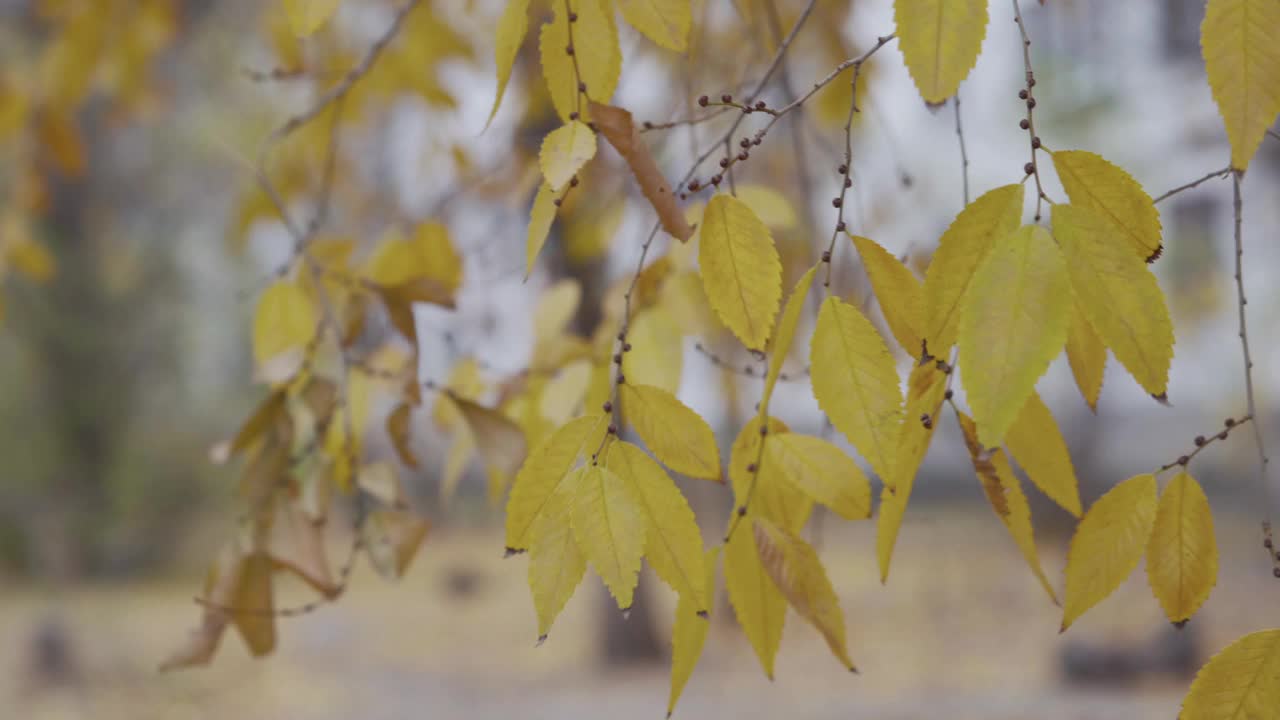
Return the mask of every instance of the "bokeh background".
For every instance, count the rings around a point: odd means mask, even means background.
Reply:
[[[645,571],[641,603],[624,621],[590,574],[540,648],[522,558],[502,559],[501,516],[485,499],[483,472],[473,467],[448,507],[437,492],[449,438],[419,422],[422,469],[400,471],[433,529],[406,578],[390,585],[359,564],[341,602],[282,624],[277,654],[255,661],[231,633],[210,668],[158,675],[155,667],[195,622],[203,569],[235,527],[234,469],[208,463],[208,447],[229,434],[263,392],[250,382],[249,317],[267,275],[288,253],[289,239],[269,210],[254,202],[252,159],[261,139],[359,56],[391,18],[392,2],[348,0],[322,34],[300,45],[281,38],[278,0],[0,0],[0,120],[13,117],[41,76],[61,24],[96,6],[109,22],[70,44],[82,63],[104,63],[73,110],[79,145],[48,129],[0,133],[0,196],[7,218],[31,214],[27,232],[50,249],[57,270],[42,284],[6,268],[0,368],[0,718],[655,718],[665,712],[672,596]],[[842,599],[859,676],[843,672],[811,628],[790,618],[772,683],[764,678],[721,593],[706,651],[677,712],[685,718],[1172,718],[1196,668],[1238,634],[1280,623],[1280,590],[1261,546],[1260,520],[1280,517],[1276,473],[1263,488],[1247,431],[1203,453],[1192,466],[1214,505],[1223,572],[1206,608],[1181,632],[1168,627],[1140,572],[1067,633],[984,500],[953,422],[942,423],[919,479],[886,587],[875,573],[873,525],[817,515],[808,529]],[[395,222],[435,219],[447,224],[466,264],[458,310],[419,309],[422,376],[444,378],[460,357],[473,357],[496,378],[528,362],[533,301],[551,282],[576,277],[586,298],[577,323],[590,331],[592,298],[632,267],[652,213],[637,195],[583,196],[555,230],[537,272],[524,281],[524,233],[535,184],[537,143],[555,123],[539,73],[535,41],[526,40],[500,113],[483,133],[495,90],[492,37],[501,1],[433,0],[417,11],[430,22],[375,107],[344,131],[339,223],[370,244]],[[1199,55],[1200,2],[1024,1],[1037,77],[1037,129],[1048,147],[1091,149],[1127,169],[1154,196],[1226,165],[1230,154]],[[1178,336],[1168,408],[1154,403],[1112,362],[1096,414],[1081,401],[1063,361],[1039,385],[1070,443],[1086,505],[1120,479],[1172,461],[1245,407],[1232,276],[1231,181],[1216,179],[1160,204],[1166,251],[1154,268],[1169,299]],[[953,106],[926,108],[891,44],[868,65],[855,133],[850,227],[900,254],[923,259],[964,202]],[[752,85],[804,4],[795,0],[695,1],[697,52],[683,59],[621,27],[625,71],[614,102],[655,123],[689,116],[695,98]],[[848,87],[838,82],[773,132],[738,181],[771,187],[788,199],[794,218],[775,234],[792,273],[829,238]],[[1027,149],[1017,97],[1024,71],[1011,3],[994,0],[982,57],[959,93],[973,195],[1020,179]],[[1260,416],[1274,454],[1280,454],[1280,282],[1280,141],[1267,139],[1244,181],[1246,279]],[[889,0],[820,1],[766,97],[775,106],[894,29]],[[680,394],[728,441],[742,424],[760,384],[711,362],[696,342],[738,367],[752,360],[727,337],[686,338]],[[1034,517],[1047,571],[1060,579],[1072,518],[1037,496]],[[670,177],[721,127],[711,123],[648,136]],[[822,424],[805,382],[780,388],[774,408],[795,429],[819,433]],[[713,542],[732,504],[725,488],[681,481]],[[850,247],[837,249],[837,288],[855,300],[868,290]],[[278,603],[306,602],[305,587],[282,586]],[[320,155],[303,148],[298,163],[318,174]],[[394,460],[386,441],[370,441],[369,454]],[[348,542],[339,526],[331,533],[337,557]],[[39,214],[21,199],[41,195]]]

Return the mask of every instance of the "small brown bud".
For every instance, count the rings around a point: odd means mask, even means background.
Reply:
[[[616,377],[616,382],[618,385],[622,385],[626,383],[625,376],[620,372]]]
[[[653,127],[653,123],[649,121],[644,121],[643,124],[644,129],[652,129]]]
[[[1225,440],[1228,436],[1229,435],[1228,431],[1224,430],[1217,435],[1217,438],[1221,440]]]
[[[689,190],[696,192],[701,187],[700,182],[696,178],[689,183]]]
[[[1273,547],[1273,539],[1269,537],[1264,539],[1263,544],[1264,548],[1271,550]]]
[[[732,103],[733,99],[731,94],[723,94],[721,97],[721,103]]]
[[[737,510],[738,517],[742,517],[745,516],[747,512],[746,506],[740,506]]]
[[[607,429],[608,434],[617,434],[617,426],[611,422]]]
[[[842,199],[837,197],[832,200],[833,207],[840,208],[842,205]]]
[[[1177,458],[1177,464],[1182,466],[1186,466],[1189,461],[1189,456],[1184,455]]]
[[[587,93],[587,85],[583,82],[579,82],[578,87],[578,91],[581,93]]]
[[[718,187],[722,180],[723,179],[721,174],[715,174],[711,180],[712,184]]]
[[[1278,567],[1273,569],[1273,573],[1274,577],[1279,578],[1280,578],[1280,567]]]
[[[755,473],[757,469],[756,463],[749,463],[746,468],[747,472],[751,473]]]
[[[1024,130],[1026,130],[1030,127],[1028,119],[1023,118],[1019,123],[1019,127]]]
[[[1039,149],[1041,146],[1041,139],[1037,136],[1032,138],[1031,145],[1033,149]]]
[[[852,183],[851,179],[849,177],[845,177],[843,183],[844,187],[847,188],[851,187]]]
[[[1199,435],[1194,438],[1194,444],[1198,447],[1203,447],[1206,443],[1206,439],[1203,435]]]
[[[759,429],[760,436],[766,436],[768,433],[768,428],[767,424],[762,424]]]
[[[1034,109],[1036,105],[1036,102],[1034,98],[1028,98],[1026,104],[1028,109]]]
[[[572,56],[574,55],[574,47],[571,45],[567,45],[565,51],[567,55]]]
[[[831,251],[823,251],[821,258],[822,262],[829,263],[831,260]]]
[[[580,114],[576,111],[571,111],[568,118],[572,121],[576,121],[580,118]]]
[[[722,158],[719,162],[720,167],[723,168],[727,168],[729,162],[728,158]]]
[[[613,358],[613,362],[620,365],[622,361],[622,357],[621,354],[614,354],[612,360]]]
[[[1229,428],[1233,427],[1237,422],[1232,418],[1229,417],[1224,420],[1224,425]]]
[[[764,110],[767,106],[765,102],[761,100],[756,102],[754,106],[756,110]]]
[[[847,164],[840,164],[837,169],[838,174],[845,175],[848,173],[848,168]]]
[[[951,400],[953,396],[953,390],[949,389],[947,389],[944,394],[944,399],[947,400]]]
[[[746,161],[749,157],[749,153],[745,151],[740,152],[736,158],[740,161]]]
[[[625,342],[626,338],[625,332],[619,332],[617,336],[617,340],[621,342]]]
[[[629,343],[624,343],[623,348],[622,347],[623,352],[629,352],[632,348],[631,344]]]
[[[603,402],[602,408],[603,412],[607,413],[611,413],[613,409],[613,404],[609,401]]]
[[[707,95],[703,95],[698,98],[698,103],[700,107],[707,107],[709,103],[709,99]]]
[[[555,198],[553,201],[553,205],[556,207],[561,207],[563,203],[563,199],[561,198]]]
[[[1024,165],[1024,170],[1025,174],[1029,175],[1035,172],[1035,167],[1034,163],[1029,162]]]
[[[1019,99],[1025,100],[1028,99],[1028,91],[1025,89],[1019,91],[1018,95]]]
[[[568,16],[569,22],[576,22],[578,19],[578,14],[575,12],[570,12]]]
[[[739,143],[740,147],[744,148],[748,148],[752,145],[750,139],[743,137]]]
[[[577,187],[579,184],[579,180],[576,175],[571,178],[569,183],[570,187]]]
[[[1029,87],[1033,87],[1036,85],[1036,81],[1033,77],[1028,80],[1028,83],[1027,83]]]
[[[841,232],[845,231],[846,227],[846,223],[843,221],[837,221],[836,232]]]

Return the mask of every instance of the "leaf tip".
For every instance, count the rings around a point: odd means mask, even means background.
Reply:
[[[1158,394],[1152,394],[1151,397],[1155,400],[1161,405],[1167,407],[1173,407],[1171,402],[1169,401],[1167,392],[1163,392]]]
[[[541,647],[546,641],[548,637],[548,634],[544,633],[539,635],[535,643],[535,647]]]
[[[525,552],[524,550],[511,547],[508,546],[504,548],[503,558],[505,559]]]

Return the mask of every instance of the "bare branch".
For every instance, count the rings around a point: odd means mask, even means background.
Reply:
[[[963,201],[966,208],[969,204],[970,199],[969,182],[969,160],[967,154],[966,145],[961,120],[961,110],[960,112],[961,100],[957,90],[957,94],[953,98],[953,106],[955,118],[955,129],[958,141],[962,165],[963,195]]]
[[[1034,176],[1037,190],[1035,221],[1040,222],[1042,215],[1042,201],[1052,202],[1043,190],[1037,160],[1037,152],[1041,147],[1041,142],[1035,131],[1033,111],[1036,105],[1034,94],[1035,79],[1029,49],[1031,44],[1020,9],[1019,0],[1012,0],[1015,13],[1015,20],[1020,31],[1025,71],[1025,88],[1018,95],[1025,103],[1027,110],[1022,126],[1028,133],[1030,152],[1030,161],[1026,166],[1027,177]]]
[[[1248,414],[1253,420],[1254,435],[1259,461],[1259,482],[1265,490],[1267,478],[1267,466],[1269,462],[1266,452],[1261,425],[1257,413],[1255,392],[1252,373],[1253,365],[1250,350],[1246,319],[1246,308],[1247,302],[1243,280],[1243,259],[1241,173],[1236,171],[1232,173],[1233,183],[1233,212],[1235,259],[1235,276],[1238,300],[1239,334],[1243,360]]]
[[[1152,202],[1157,204],[1166,199],[1181,192],[1192,189],[1209,180],[1215,178],[1224,178],[1231,173],[1231,167],[1229,166],[1218,170],[1213,171],[1198,179],[1175,188],[1155,198]]]

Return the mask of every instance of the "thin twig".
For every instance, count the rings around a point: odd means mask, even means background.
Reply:
[[[953,98],[953,106],[955,118],[955,131],[957,136],[962,164],[963,195],[964,207],[968,206],[970,201],[969,178],[969,162],[961,119],[961,100],[958,91]]]
[[[694,344],[695,351],[702,355],[713,365],[725,371],[750,378],[759,378],[763,379],[768,371],[759,371],[751,364],[737,365],[709,350],[699,342]],[[779,372],[778,380],[784,382],[797,381],[810,375],[810,368],[806,366],[800,372],[791,374]]]
[[[1229,166],[1224,168],[1211,172],[1200,178],[1172,189],[1154,199],[1152,204],[1157,204],[1166,199],[1181,192],[1192,189],[1209,180],[1215,178],[1224,178],[1231,173],[1231,167]]]
[[[1253,365],[1250,350],[1246,319],[1246,311],[1247,299],[1245,293],[1243,277],[1242,202],[1241,187],[1241,173],[1237,171],[1232,173],[1233,183],[1233,207],[1235,262],[1235,275],[1238,299],[1239,334],[1243,360],[1248,414],[1253,420],[1254,437],[1259,459],[1259,480],[1263,490],[1266,486],[1268,458],[1266,452],[1263,434],[1256,407],[1256,399],[1252,373]]]
[[[1043,190],[1038,169],[1037,152],[1041,147],[1041,142],[1035,131],[1033,111],[1036,105],[1034,94],[1035,79],[1029,50],[1031,42],[1027,33],[1020,9],[1019,0],[1012,0],[1015,13],[1015,19],[1021,36],[1025,73],[1025,88],[1019,94],[1020,99],[1024,100],[1027,109],[1024,128],[1028,133],[1030,152],[1030,161],[1024,168],[1028,176],[1034,176],[1037,190],[1036,209],[1034,220],[1040,222],[1042,215],[1042,201],[1052,202]]]
[[[1256,420],[1250,413],[1238,419],[1228,418],[1224,421],[1224,429],[1217,433],[1209,436],[1201,435],[1197,436],[1194,441],[1195,448],[1190,452],[1179,457],[1173,461],[1160,466],[1158,473],[1180,466],[1185,466],[1201,452],[1216,441],[1225,440],[1233,430],[1253,420],[1256,428]]]

